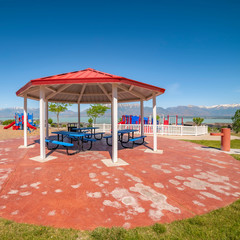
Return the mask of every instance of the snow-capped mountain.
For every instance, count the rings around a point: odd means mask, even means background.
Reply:
[[[191,105],[185,106],[170,107],[166,108],[157,107],[157,115],[168,115],[172,116],[176,115],[188,117],[198,117],[196,116],[203,117],[225,117],[230,118],[235,114],[236,110],[240,109],[240,104],[220,104],[222,105],[208,106],[195,106]],[[140,115],[140,104],[119,104],[118,109],[118,115],[119,117],[126,114],[131,115]],[[16,112],[23,112],[23,107],[16,107],[14,108],[4,108],[0,109],[0,117],[13,118]],[[69,117],[77,117],[77,112],[72,111],[68,110],[60,115],[62,116]],[[29,108],[28,111],[29,113],[33,113],[35,119],[39,117],[39,109],[35,108]],[[144,116],[148,116],[152,115],[152,107],[144,107]],[[111,117],[111,111],[112,110],[108,109],[105,115],[107,117]],[[86,110],[81,112],[81,116],[87,116]],[[49,117],[55,116],[54,113],[49,113]]]
[[[206,106],[198,106],[201,108],[205,108],[209,109],[216,108],[240,108],[240,104],[219,104],[221,105]]]

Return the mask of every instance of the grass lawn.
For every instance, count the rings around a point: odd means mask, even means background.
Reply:
[[[235,240],[239,240],[240,232],[240,199],[229,206],[216,210],[204,215],[184,220],[173,222],[169,224],[157,224],[147,227],[140,227],[128,230],[121,228],[98,228],[92,231],[82,231],[70,229],[59,229],[55,228],[16,223],[8,220],[0,219],[0,240],[11,239],[32,239],[55,239],[59,240],[64,239],[68,240],[72,239],[81,240],[88,239],[105,240],[109,239],[113,240],[130,239],[135,240],[139,239],[140,240],[162,239],[187,240],[189,239],[194,240],[199,239],[223,240],[228,239]]]
[[[195,143],[205,146],[215,148],[219,148],[221,147],[221,143],[220,141],[206,140],[183,140],[186,141]],[[236,140],[231,140],[231,148],[236,149],[240,149],[240,140],[238,139],[234,139]],[[240,155],[235,154],[231,154],[235,159],[240,160]]]
[[[30,240],[37,239],[54,239],[59,240],[64,239],[69,240],[73,239],[80,240],[90,239],[101,240],[119,240],[123,239],[130,240],[150,240],[154,239],[159,240],[163,239],[170,240],[209,240],[207,239],[216,240],[240,240],[240,200],[239,200],[226,207],[221,208],[204,215],[194,217],[189,219],[173,222],[169,224],[155,224],[152,226],[142,227],[126,230],[123,228],[118,227],[110,228],[98,228],[92,231],[82,231],[70,229],[62,229],[26,224],[21,224],[11,221],[3,219],[0,219],[0,240],[11,239],[11,240],[18,239],[24,240],[26,239]],[[197,141],[189,141],[210,147],[220,148],[220,141],[210,141],[201,140]],[[231,148],[240,148],[240,140],[231,140]],[[240,160],[240,155],[232,155],[235,159]]]

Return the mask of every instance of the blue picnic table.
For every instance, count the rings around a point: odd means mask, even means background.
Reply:
[[[130,139],[134,139],[134,133],[138,131],[139,130],[131,129],[121,129],[123,130],[118,130],[118,140],[119,140],[121,144],[126,143],[128,143]],[[112,146],[108,141],[109,138],[112,138],[112,135],[107,136],[103,137],[105,138],[108,145],[111,146]],[[128,134],[126,135],[128,136],[126,141],[123,140],[123,138],[124,134]]]
[[[72,130],[82,132],[86,130],[89,131],[90,129],[92,135],[93,132],[93,130],[95,135],[95,130],[100,128],[98,127],[82,127],[80,128],[72,128]]]
[[[76,153],[80,151],[80,150],[80,146],[82,151],[84,151],[83,147],[83,143],[91,142],[90,143],[90,147],[86,149],[89,150],[92,148],[92,142],[94,142],[97,140],[93,139],[86,138],[86,133],[75,132],[61,131],[55,131],[57,132],[52,132],[53,134],[57,134],[57,141],[55,141],[56,147],[52,148],[53,150],[59,147],[59,145],[64,145],[66,144],[62,144],[64,137],[70,138],[71,140],[71,145],[73,140],[74,140],[78,142],[78,151]],[[60,140],[60,136],[62,136],[61,138],[61,142]],[[80,145],[80,141],[81,142],[81,146]]]
[[[96,132],[96,129],[99,129],[99,127],[83,127],[79,128],[74,128],[71,130],[78,131],[81,133],[87,131],[89,131],[90,129],[91,133],[84,133],[87,135],[84,135],[88,138],[91,138],[92,136],[97,140],[101,140],[103,136],[104,132]],[[95,137],[98,135],[100,135],[100,138]]]

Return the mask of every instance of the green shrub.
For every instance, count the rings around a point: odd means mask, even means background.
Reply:
[[[232,117],[233,125],[232,124],[233,129],[236,133],[240,132],[240,109],[236,111],[234,117]]]
[[[193,122],[198,126],[200,126],[204,120],[204,118],[196,117],[197,118],[193,118]]]
[[[93,119],[91,118],[89,118],[88,121],[89,125],[88,123],[87,127],[92,127]]]
[[[53,122],[53,121],[50,117],[48,120],[49,125],[50,124],[54,123]]]
[[[56,123],[52,123],[51,126],[52,127],[57,127],[57,124]]]
[[[2,125],[8,125],[14,121],[16,121],[14,119],[11,119],[3,121]]]
[[[35,120],[34,123],[35,125],[39,125],[40,124],[40,120]]]
[[[62,124],[62,127],[66,127],[66,124]]]

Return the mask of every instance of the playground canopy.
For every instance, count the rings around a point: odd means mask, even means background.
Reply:
[[[156,113],[156,96],[163,94],[165,89],[137,81],[119,76],[98,71],[91,68],[88,68],[84,70],[60,74],[31,80],[15,93],[17,96],[24,97],[24,113],[27,114],[27,98],[35,100],[40,100],[40,157],[44,160],[46,156],[45,151],[45,122],[48,118],[48,112],[45,105],[49,102],[78,103],[78,123],[80,123],[80,103],[90,104],[91,103],[111,103],[112,107],[112,115],[113,145],[112,158],[115,163],[117,160],[117,102],[133,102],[140,101],[141,105],[141,115],[143,118],[143,101],[153,99],[153,118]],[[27,147],[27,132],[24,133],[24,146]],[[156,123],[155,125],[154,150],[156,150]],[[141,133],[143,136],[143,124],[141,127],[142,132]],[[48,137],[48,128],[46,130],[46,134]],[[48,125],[46,124],[46,129]]]

